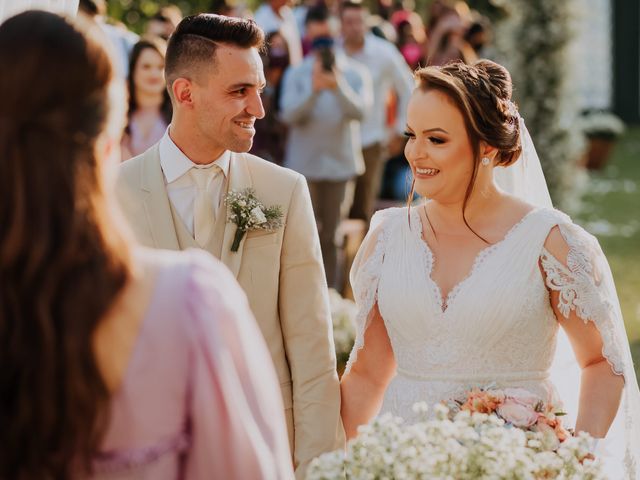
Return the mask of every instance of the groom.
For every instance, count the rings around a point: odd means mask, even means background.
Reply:
[[[202,248],[221,259],[235,275],[245,291],[269,348],[279,378],[298,479],[302,478],[308,462],[322,453],[343,447],[344,438],[340,417],[340,398],[331,331],[331,322],[318,237],[307,186],[303,176],[246,153],[252,145],[254,122],[265,114],[260,97],[265,81],[259,51],[263,46],[264,34],[252,21],[207,14],[184,18],[170,40],[166,55],[165,75],[173,107],[172,124],[158,144],[122,165],[118,185],[118,193],[122,208],[139,241],[148,246],[166,249]],[[237,225],[227,222],[224,195],[230,191],[252,188],[263,206],[279,206],[283,213],[283,226],[273,230],[250,230],[243,238],[236,252],[231,250]]]

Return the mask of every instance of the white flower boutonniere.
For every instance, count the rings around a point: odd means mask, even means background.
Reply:
[[[267,230],[273,230],[282,227],[283,223],[282,219],[283,215],[280,205],[266,207],[256,198],[254,189],[248,188],[241,191],[229,191],[225,198],[228,216],[226,221],[236,224],[237,227],[231,249],[232,252],[237,252],[241,241],[247,231],[260,229]]]

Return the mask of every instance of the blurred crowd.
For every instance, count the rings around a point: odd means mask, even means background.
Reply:
[[[412,71],[423,66],[441,65],[454,61],[472,62],[479,58],[490,58],[491,28],[488,19],[471,10],[464,1],[434,0],[425,12],[417,12],[412,0],[378,0],[373,11],[357,0],[304,0],[295,6],[288,0],[267,0],[253,12],[217,2],[211,13],[254,19],[267,35],[267,49],[262,53],[266,83],[262,96],[266,117],[256,123],[256,133],[251,153],[272,162],[301,172],[307,179],[318,226],[328,285],[340,289],[344,283],[342,245],[345,237],[341,227],[347,218],[360,220],[364,232],[375,210],[384,202],[405,200],[409,187],[407,177],[408,168],[403,154],[406,107],[413,88]],[[170,123],[171,107],[163,76],[166,41],[182,18],[181,10],[175,5],[164,6],[147,23],[143,36],[136,35],[107,17],[104,0],[80,0],[80,9],[94,17],[112,40],[118,57],[118,67],[129,88],[128,122],[122,141],[123,161],[140,154],[160,140]]]

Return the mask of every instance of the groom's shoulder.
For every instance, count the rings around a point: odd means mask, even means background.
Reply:
[[[136,179],[140,177],[141,173],[141,169],[142,163],[141,156],[137,156],[125,161],[119,166],[118,177],[118,183],[124,183],[129,185],[133,185]]]
[[[278,188],[284,188],[288,187],[293,188],[299,182],[304,179],[303,175],[290,169],[280,166],[254,155],[247,153],[237,154],[242,156],[246,162],[251,172],[252,180],[255,184],[262,185],[278,186]]]
[[[156,158],[159,163],[159,156],[157,152],[157,144],[146,151],[121,163],[119,167],[118,178],[118,184],[121,186],[126,186],[133,187],[139,185],[143,175],[143,167],[146,161],[147,162]]]

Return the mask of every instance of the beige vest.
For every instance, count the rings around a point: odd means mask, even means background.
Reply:
[[[220,260],[223,245],[226,219],[224,207],[221,207],[218,211],[215,222],[208,241],[204,247],[200,247],[196,242],[191,234],[187,229],[172,203],[169,201],[172,218],[176,233],[180,249],[183,250],[189,248],[203,248]]]

